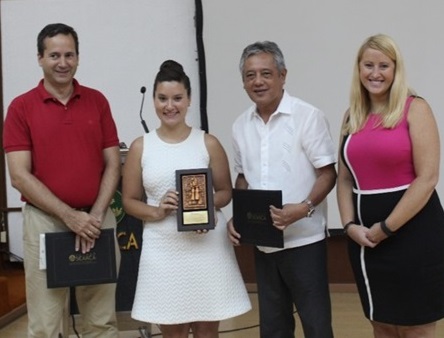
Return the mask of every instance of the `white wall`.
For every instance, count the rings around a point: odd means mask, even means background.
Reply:
[[[158,126],[158,120],[154,112],[151,97],[153,82],[160,65],[166,59],[174,59],[181,63],[190,78],[193,91],[192,104],[189,110],[188,123],[200,127],[199,104],[199,87],[197,53],[194,18],[195,8],[193,0],[40,0],[23,0],[5,1],[1,2],[1,23],[3,70],[3,92],[4,112],[14,97],[37,85],[42,76],[42,72],[37,62],[36,38],[41,29],[48,23],[62,22],[72,26],[78,32],[80,43],[80,64],[76,77],[81,83],[101,90],[109,100],[118,129],[120,139],[129,146],[133,139],[143,134],[143,129],[140,123],[139,113],[142,96],[140,92],[141,85],[147,88],[143,115],[151,131]],[[21,213],[11,213],[9,219],[10,241],[10,249],[12,253],[22,257],[21,224]],[[21,207],[20,195],[10,185],[8,180],[8,207]]]
[[[284,54],[288,70],[286,88],[291,93],[319,107],[326,113],[334,140],[339,140],[339,131],[343,113],[347,110],[352,67],[358,48],[368,36],[379,33],[391,35],[397,42],[405,59],[409,81],[412,87],[432,105],[440,130],[444,130],[444,100],[442,80],[444,76],[444,49],[442,41],[444,3],[439,0],[431,0],[423,2],[408,0],[375,0],[370,2],[351,0],[225,0],[221,1],[204,1],[204,37],[207,65],[209,130],[221,139],[232,160],[230,130],[231,124],[239,114],[251,104],[242,86],[238,65],[241,52],[245,46],[259,40],[271,40],[277,42]],[[329,228],[341,227],[334,191],[329,196]],[[441,181],[437,191],[444,197],[444,175],[441,175]]]

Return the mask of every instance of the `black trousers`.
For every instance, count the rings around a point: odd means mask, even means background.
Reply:
[[[326,239],[318,242],[304,246],[280,251],[273,253],[265,253],[255,249],[256,274],[258,290],[260,321],[260,338],[294,338],[295,322],[293,313],[295,306],[301,321],[305,338],[332,338],[333,334],[331,322],[331,303],[328,285],[327,264],[327,252]]]

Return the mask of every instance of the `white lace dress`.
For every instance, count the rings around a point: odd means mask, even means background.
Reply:
[[[177,232],[176,212],[163,220],[156,222],[148,222],[144,223],[143,240],[136,291],[132,312],[132,318],[141,321],[159,324],[175,324],[199,321],[217,321],[240,315],[250,310],[251,306],[237,263],[233,248],[226,234],[226,220],[221,212],[217,212],[218,222],[215,229],[205,234],[197,234],[193,231],[187,232]],[[209,156],[204,143],[204,132],[193,128],[189,137],[183,142],[176,144],[164,143],[155,132],[144,135],[144,148],[142,156],[143,180],[148,204],[157,206],[160,199],[168,189],[175,189],[175,169],[207,168],[209,163]]]

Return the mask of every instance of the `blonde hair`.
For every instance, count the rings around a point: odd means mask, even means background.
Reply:
[[[400,121],[402,117],[406,99],[409,95],[413,94],[407,83],[404,62],[399,49],[393,39],[386,35],[382,34],[377,34],[366,39],[358,51],[354,67],[351,86],[349,115],[344,123],[342,132],[345,134],[354,133],[363,128],[370,110],[370,100],[368,92],[361,82],[359,65],[363,54],[369,48],[380,51],[394,62],[395,66],[394,80],[391,86],[388,101],[383,108],[381,112],[381,125],[386,128],[394,128]]]

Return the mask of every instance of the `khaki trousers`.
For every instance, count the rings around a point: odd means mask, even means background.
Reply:
[[[69,323],[63,316],[67,315],[66,308],[69,295],[69,288],[61,288],[47,289],[46,270],[39,270],[40,240],[40,234],[48,232],[68,231],[67,227],[59,220],[30,205],[26,204],[23,208],[23,218],[24,263],[26,282],[26,297],[28,316],[28,338],[57,338],[62,330],[67,332],[67,328],[61,329],[63,323]],[[76,287],[76,298],[79,311],[82,317],[82,329],[76,328],[81,333],[83,338],[114,338],[119,337],[117,326],[115,308],[115,295],[116,283]],[[104,228],[116,228],[116,220],[112,211],[109,208],[103,223]],[[116,256],[117,268],[120,264],[120,251],[116,240]],[[63,338],[68,336],[64,331]]]

